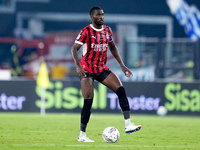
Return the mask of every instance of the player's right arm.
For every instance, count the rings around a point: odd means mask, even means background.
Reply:
[[[75,42],[72,47],[71,51],[72,57],[74,61],[76,66],[76,70],[79,77],[81,79],[84,77],[86,77],[86,72],[88,71],[86,71],[82,68],[80,64],[78,55],[78,51],[82,45]]]

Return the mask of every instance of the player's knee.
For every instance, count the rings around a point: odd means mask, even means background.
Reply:
[[[116,95],[117,93],[118,97],[121,97],[126,96],[125,88],[123,86],[119,87],[116,91]]]
[[[93,99],[94,95],[93,91],[85,93],[82,93],[85,100],[86,99]]]

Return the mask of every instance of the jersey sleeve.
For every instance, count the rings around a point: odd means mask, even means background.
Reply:
[[[82,45],[86,42],[87,36],[86,30],[82,29],[79,33],[75,41],[75,43],[81,44]]]

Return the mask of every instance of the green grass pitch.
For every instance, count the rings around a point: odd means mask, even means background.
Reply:
[[[196,150],[200,149],[200,121],[199,117],[171,116],[159,117],[155,115],[131,115],[131,120],[138,124],[142,124],[142,129],[138,132],[130,134],[125,134],[124,129],[124,122],[122,114],[92,114],[87,130],[87,136],[95,141],[95,143],[80,143],[76,141],[79,134],[79,127],[80,117],[79,113],[75,114],[65,113],[67,114],[47,114],[44,116],[34,113],[0,113],[0,150],[80,150],[144,150]],[[114,126],[120,131],[120,139],[115,143],[105,143],[102,138],[102,132],[106,126]]]

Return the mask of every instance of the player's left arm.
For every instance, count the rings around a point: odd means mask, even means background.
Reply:
[[[113,42],[115,41],[110,41],[109,44],[109,48],[112,54],[118,62],[120,65],[122,70],[127,77],[130,77],[132,75],[133,76],[132,72],[125,66],[120,55],[115,43]]]

